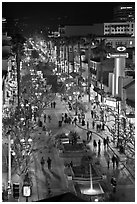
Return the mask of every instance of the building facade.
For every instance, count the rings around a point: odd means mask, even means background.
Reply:
[[[127,5],[129,6],[125,5],[126,6],[121,5],[123,6],[118,6],[114,8],[113,15],[114,21],[118,22],[122,21],[126,22],[124,21],[135,21],[135,5]]]
[[[109,23],[104,23],[104,35],[114,35],[118,34],[117,35],[119,34],[135,36],[135,22],[111,22]]]

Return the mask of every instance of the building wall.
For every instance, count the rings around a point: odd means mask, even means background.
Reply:
[[[118,6],[114,8],[113,17],[114,20],[119,22],[120,21],[135,21],[135,4],[134,6],[132,5],[127,5],[129,6],[125,5],[126,6],[120,5],[122,6]]]
[[[63,36],[86,36],[90,34],[101,35],[103,35],[103,24],[94,24],[90,26],[83,26],[85,25],[77,26],[78,25],[74,26],[67,26],[59,28],[60,35]]]
[[[127,48],[134,48],[135,46],[135,38],[133,37],[118,37],[112,36],[114,37],[108,37],[104,38],[105,40],[106,45],[108,43],[110,43],[111,44],[113,48],[115,48],[119,45],[123,45]]]
[[[135,36],[135,23],[133,22],[115,22],[111,23],[104,23],[104,35],[120,34],[129,34]]]

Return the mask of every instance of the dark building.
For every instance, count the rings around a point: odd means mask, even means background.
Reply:
[[[130,6],[124,5],[126,6],[122,5],[124,6],[120,5],[122,6],[118,6],[114,8],[114,17],[113,17],[115,22],[117,22],[124,21],[122,22],[131,21],[135,21],[135,5],[128,5]]]
[[[90,34],[97,35],[97,36],[99,35],[103,35],[104,31],[104,28],[103,23],[99,23],[101,24],[85,25],[68,25],[63,27],[59,27],[59,30],[58,30],[61,36],[65,36],[69,37],[76,36],[86,36]]]

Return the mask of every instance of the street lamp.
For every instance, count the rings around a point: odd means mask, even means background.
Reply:
[[[25,198],[26,196],[26,202],[28,202],[28,197],[30,197],[32,193],[32,190],[30,184],[26,182],[26,184],[25,182],[22,188],[22,193]]]
[[[118,122],[118,126],[117,139],[118,137],[117,142],[117,147],[119,147],[120,140],[119,136],[120,130],[120,120],[119,116],[120,112],[119,102],[121,101],[121,98],[119,97],[116,98],[117,103],[118,115],[118,120],[117,118]]]
[[[75,115],[77,115],[77,98],[79,94],[79,92],[75,91],[77,92],[73,92],[73,93],[76,97],[75,104]]]

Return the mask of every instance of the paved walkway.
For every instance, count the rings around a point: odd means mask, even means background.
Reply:
[[[60,98],[57,95],[56,100],[57,105],[55,109],[50,107],[45,108],[44,112],[42,112],[47,114],[46,115],[50,114],[52,119],[51,122],[46,122],[45,124],[47,129],[52,131],[52,136],[50,136],[39,127],[35,127],[35,131],[32,135],[33,141],[33,152],[31,156],[29,167],[33,185],[32,188],[32,195],[29,199],[30,202],[40,200],[55,195],[60,194],[69,190],[69,184],[64,173],[64,163],[63,159],[59,157],[58,151],[53,144],[54,144],[54,137],[58,134],[63,132],[67,133],[71,130],[77,131],[81,138],[81,140],[86,140],[87,136],[86,132],[86,125],[83,129],[79,124],[77,126],[73,125],[63,124],[63,126],[59,128],[58,126],[58,122],[60,119],[62,112],[68,112],[68,108],[65,102],[61,102]],[[93,133],[93,139],[97,139],[95,140],[101,139],[101,155],[99,158],[96,151],[95,153],[97,158],[100,161],[97,167],[102,174],[107,175],[106,185],[109,180],[109,183],[112,175],[117,176],[118,186],[119,188],[123,189],[123,185],[134,185],[132,180],[129,179],[129,171],[128,173],[121,162],[119,168],[114,170],[111,162],[109,170],[107,167],[106,156],[104,149],[102,138],[108,134],[108,132],[104,132],[98,133],[92,129],[91,124],[90,127]],[[22,178],[16,175],[12,175],[12,182],[19,182],[21,185],[23,182]],[[50,172],[48,169],[46,159],[47,161],[48,155],[52,160],[52,169]],[[86,115],[86,120],[92,121],[90,114],[90,106],[89,110]],[[116,149],[112,146],[113,149],[107,152],[112,156],[113,152],[118,153]],[[45,162],[44,166],[41,166],[40,160],[43,155]],[[20,196],[19,201],[21,202],[26,201],[24,197]],[[93,151],[93,142],[89,142],[89,146]],[[73,118],[74,115],[74,111],[69,112]],[[43,114],[42,118],[43,121]]]

